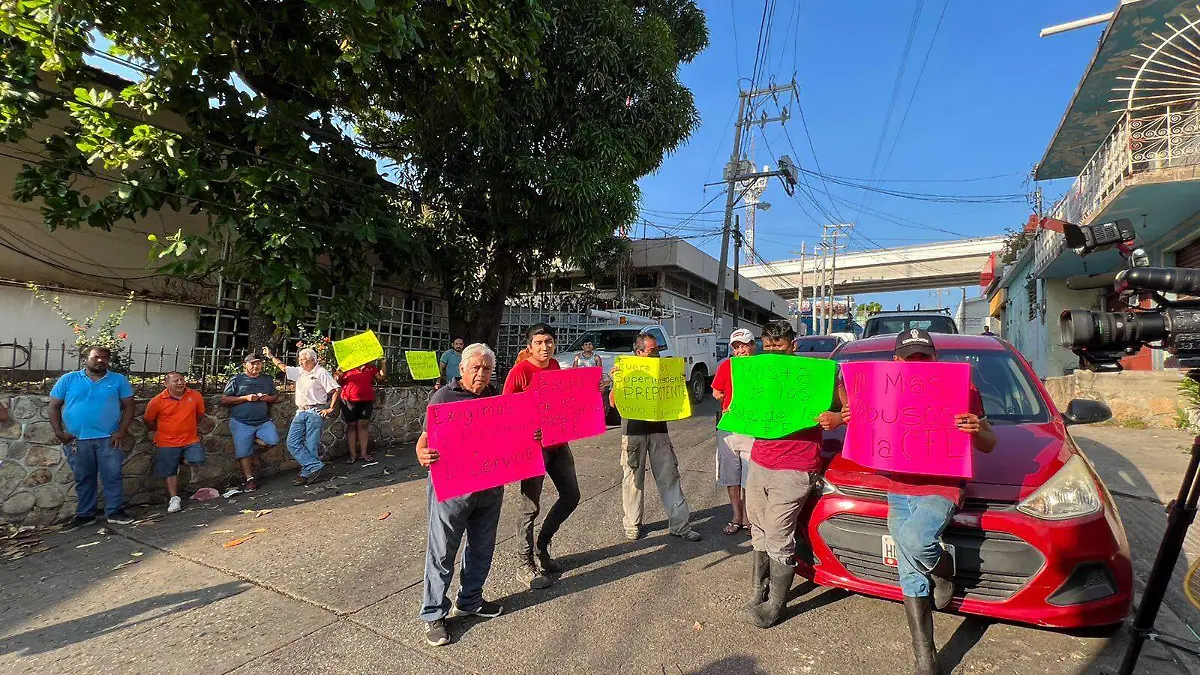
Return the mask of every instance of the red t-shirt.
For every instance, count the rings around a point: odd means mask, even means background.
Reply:
[[[531,385],[534,374],[543,370],[560,370],[560,364],[552,358],[544,369],[539,367],[529,360],[522,360],[514,366],[507,376],[503,389],[503,394],[521,393],[527,390]]]
[[[962,479],[950,477],[924,476],[913,474],[890,473],[885,475],[889,480],[889,492],[914,496],[935,495],[945,497],[951,501],[958,507],[962,506],[965,484]],[[977,389],[972,384],[969,391],[969,412],[979,416],[982,420],[985,416],[981,396]]]
[[[723,393],[723,397],[721,400],[721,412],[723,413],[729,410],[733,393],[732,388],[731,359],[726,359],[719,364],[711,386],[712,391],[719,391]]]
[[[821,452],[823,441],[823,431],[819,426],[798,431],[779,439],[755,439],[751,450],[751,460],[766,469],[781,471],[819,472],[822,464]]]
[[[372,364],[367,364],[342,373],[337,379],[338,384],[342,386],[342,399],[351,402],[367,402],[375,400],[374,379],[380,369]]]

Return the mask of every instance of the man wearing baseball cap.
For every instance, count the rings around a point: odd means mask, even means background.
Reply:
[[[722,531],[728,536],[751,527],[745,513],[745,498],[744,491],[753,438],[745,435],[728,432],[718,429],[716,433],[716,479],[717,487],[726,487],[732,509],[732,518]],[[729,339],[730,358],[723,360],[718,366],[712,385],[713,397],[721,402],[721,413],[727,411],[732,400],[732,384],[731,361],[733,357],[752,356],[755,352],[754,335],[744,327],[733,331]]]
[[[915,656],[917,675],[933,675],[940,673],[934,642],[932,610],[948,607],[953,595],[954,561],[941,545],[941,536],[963,501],[964,483],[961,479],[910,474],[890,474],[888,490],[888,529],[897,547],[900,583]],[[971,435],[974,450],[987,453],[994,449],[997,438],[985,415],[979,391],[972,384],[969,391],[969,412],[955,415],[957,429]],[[922,329],[910,329],[897,335],[893,360],[904,362],[937,361],[937,352],[930,334]],[[842,413],[843,422],[850,421],[851,411],[847,406]]]
[[[263,360],[252,352],[246,354],[243,359],[244,372],[233,377],[226,386],[219,404],[230,407],[229,424],[235,451],[235,455],[244,475],[243,491],[254,491],[257,487],[253,470],[253,457],[256,443],[262,447],[272,447],[280,442],[278,432],[270,416],[270,404],[278,402],[279,396],[274,379],[263,373]]]

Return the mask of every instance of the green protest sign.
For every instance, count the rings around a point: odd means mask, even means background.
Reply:
[[[834,394],[836,365],[832,360],[769,353],[753,356],[734,357],[731,361],[732,377],[732,401],[729,409],[721,418],[717,428],[725,431],[766,439],[778,439],[800,430],[817,425],[817,415],[830,409]]]

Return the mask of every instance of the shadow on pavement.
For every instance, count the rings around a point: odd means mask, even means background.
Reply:
[[[0,654],[19,653],[29,655],[48,652],[116,632],[133,628],[143,623],[194,609],[248,590],[253,586],[245,582],[232,582],[193,591],[158,595],[138,600],[118,607],[22,633],[6,636],[0,647]]]
[[[944,673],[951,673],[957,668],[969,651],[979,642],[992,623],[989,620],[974,616],[967,616],[963,622],[959,624],[949,641],[940,648],[939,655],[939,662]]]
[[[739,675],[769,675],[768,671],[759,667],[756,659],[748,656],[735,656],[724,658],[694,670],[687,671],[686,675],[727,675],[735,673]],[[664,667],[663,672],[667,675],[673,675]],[[682,673],[684,671],[678,670],[676,672]]]

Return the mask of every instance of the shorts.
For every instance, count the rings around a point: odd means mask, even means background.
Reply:
[[[362,420],[370,420],[372,416],[374,401],[364,401],[354,402],[342,400],[342,415],[345,422],[350,423],[356,422]]]
[[[167,478],[177,475],[181,457],[190,465],[197,465],[205,463],[205,447],[199,443],[194,443],[183,447],[158,447],[154,461],[153,474],[155,478]]]
[[[718,487],[746,486],[751,449],[754,439],[749,436],[718,430],[716,448],[716,483]]]
[[[269,420],[258,425],[253,425],[242,422],[234,418],[230,418],[229,422],[235,450],[235,459],[242,459],[252,456],[255,451],[254,439],[257,437],[269,446],[277,445],[280,441],[278,433],[273,422]]]

